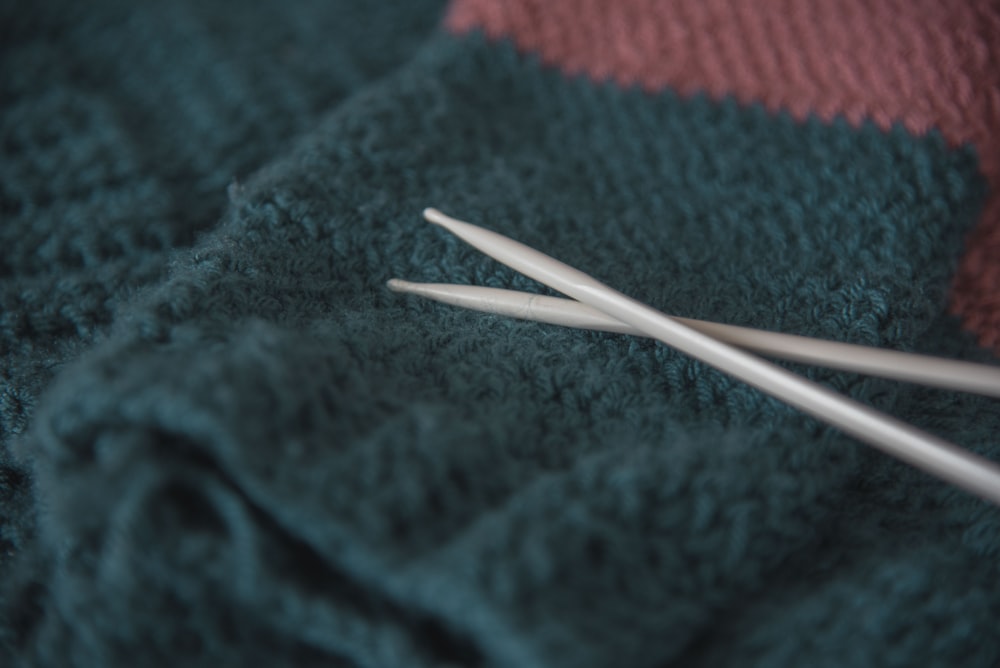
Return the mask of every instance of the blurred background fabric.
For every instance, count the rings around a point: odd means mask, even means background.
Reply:
[[[1000,9],[992,2],[895,2],[580,1],[90,2],[0,3],[0,666],[246,665],[559,667],[780,665],[993,666],[1000,663],[1000,510],[871,450],[691,359],[646,340],[512,321],[392,295],[383,286],[390,277],[545,291],[420,220],[429,205],[527,242],[671,314],[993,363],[1000,341],[1000,150]],[[788,364],[795,371],[1000,461],[1000,413],[995,400]]]

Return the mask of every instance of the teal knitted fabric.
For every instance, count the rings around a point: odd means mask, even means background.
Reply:
[[[714,370],[651,341],[508,320],[400,297],[383,287],[390,277],[545,291],[420,219],[428,204],[524,241],[670,313],[859,343],[988,361],[944,310],[948,282],[986,193],[974,150],[950,147],[937,135],[793,118],[736,102],[620,88],[559,74],[505,44],[433,30],[439,7],[399,2],[376,9],[360,3],[224,8],[202,3],[71,15],[4,11],[5,39],[4,111],[3,398],[3,646],[12,664],[48,666],[227,665],[459,666],[996,665],[1000,660],[999,516],[995,508],[878,453]],[[792,365],[806,376],[998,460],[1000,417],[993,400]],[[42,43],[54,31],[64,50],[53,54]]]

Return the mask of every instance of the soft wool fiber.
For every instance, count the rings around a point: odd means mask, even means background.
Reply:
[[[564,74],[506,42],[436,29],[443,8],[434,3],[263,4],[237,9],[201,2],[123,8],[4,10],[4,97],[2,341],[2,658],[10,665],[65,666],[205,665],[574,667],[771,665],[992,666],[1000,662],[997,509],[890,459],[680,354],[645,340],[507,320],[393,295],[383,285],[391,277],[540,290],[419,218],[428,204],[525,241],[668,313],[987,362],[990,357],[947,311],[949,289],[967,234],[979,222],[989,191],[974,147],[950,145],[940,133],[788,114],[732,99],[641,90]],[[995,401],[817,369],[793,369],[992,458],[1000,460],[1000,415]]]

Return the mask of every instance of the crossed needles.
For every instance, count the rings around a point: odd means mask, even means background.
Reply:
[[[895,457],[1000,506],[1000,465],[923,431],[763,359],[747,351],[788,360],[927,385],[1000,397],[1000,368],[971,363],[669,316],[606,286],[590,276],[521,243],[429,208],[423,216],[501,263],[573,299],[564,299],[502,289],[446,284],[419,284],[392,278],[387,285],[394,291],[415,294],[458,306],[501,315],[573,327],[648,336],[735,377]]]

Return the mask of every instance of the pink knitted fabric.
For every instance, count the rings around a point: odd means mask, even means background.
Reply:
[[[479,28],[492,38],[510,38],[520,49],[537,54],[545,63],[567,72],[626,85],[637,84],[652,92],[669,88],[686,95],[702,91],[716,98],[729,95],[744,103],[760,103],[772,111],[784,110],[799,120],[813,114],[827,121],[839,116],[856,125],[869,120],[885,130],[898,123],[918,136],[936,128],[952,146],[971,144],[978,150],[981,168],[992,190],[979,225],[971,234],[953,283],[951,307],[983,345],[1000,350],[1000,3],[988,0],[763,0],[755,3],[738,0],[452,0],[445,26],[458,34]]]

